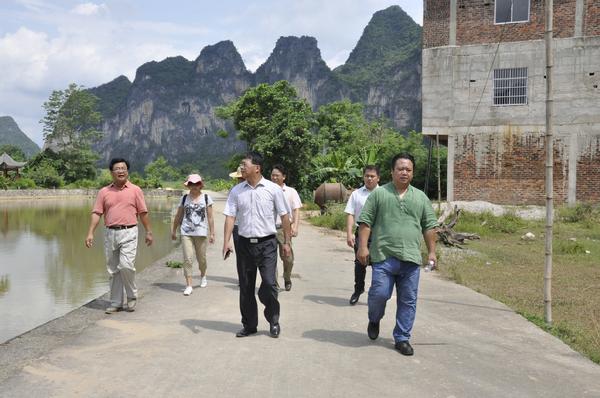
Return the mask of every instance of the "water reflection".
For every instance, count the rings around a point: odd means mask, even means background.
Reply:
[[[15,336],[63,314],[106,292],[108,288],[103,249],[103,238],[104,228],[100,227],[96,231],[95,246],[89,250],[84,246],[93,198],[68,199],[64,200],[32,200],[0,202],[0,316],[1,321],[0,342]],[[151,247],[147,247],[141,238],[135,268],[140,271],[169,252],[173,247],[170,238],[170,216],[172,207],[177,205],[177,199],[147,199],[155,240]]]

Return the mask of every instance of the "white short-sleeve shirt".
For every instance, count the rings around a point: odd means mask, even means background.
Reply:
[[[285,215],[289,213],[288,205],[285,198],[283,191],[280,186],[262,177],[254,188],[246,180],[232,188],[228,196],[223,215],[235,217],[238,221],[238,234],[243,237],[249,238],[270,236],[276,233],[276,217]]]
[[[284,195],[289,206],[289,211],[290,223],[294,222],[293,215],[293,211],[302,207],[301,199],[300,199],[299,195],[295,189],[284,184],[281,188],[283,189]],[[277,216],[276,223],[277,227],[281,227],[281,220],[280,216]]]
[[[348,201],[344,211],[346,214],[350,214],[354,216],[355,221],[355,225],[359,225],[356,222],[359,217],[363,207],[368,197],[372,191],[370,191],[363,185],[362,187],[353,191]],[[379,186],[377,185],[374,189],[375,189]]]

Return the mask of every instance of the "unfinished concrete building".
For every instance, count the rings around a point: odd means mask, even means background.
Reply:
[[[482,200],[502,204],[543,204],[545,199],[544,178],[545,90],[545,51],[544,36],[545,20],[543,0],[424,0],[422,97],[423,101],[423,134],[437,136],[448,145],[447,200]],[[554,197],[556,203],[595,202],[600,201],[600,0],[554,0]]]

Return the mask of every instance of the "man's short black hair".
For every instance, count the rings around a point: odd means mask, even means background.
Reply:
[[[287,176],[287,172],[285,168],[282,164],[278,163],[272,167],[272,170],[274,170],[276,169],[280,171],[283,176]]]
[[[253,152],[247,152],[243,159],[247,159],[251,160],[252,164],[257,165],[258,165],[262,173],[262,171],[264,162],[264,158],[263,157],[260,153],[252,151]]]
[[[367,172],[368,171],[373,171],[378,175],[376,176],[380,177],[380,170],[378,166],[374,165],[366,165],[363,170],[363,177]]]
[[[398,159],[407,159],[411,161],[413,166],[413,172],[415,167],[415,162],[414,158],[412,154],[405,152],[404,152],[396,154],[392,159],[391,164],[391,170],[394,170],[395,166],[396,163]]]
[[[128,161],[126,159],[122,158],[112,158],[109,164],[109,170],[112,171],[113,171],[113,166],[118,163],[125,163],[127,167],[127,171],[128,170],[130,169],[130,165]]]

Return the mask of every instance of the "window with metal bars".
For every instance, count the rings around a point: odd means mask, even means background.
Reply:
[[[495,24],[501,24],[523,22],[528,22],[529,20],[530,0],[495,0]]]
[[[493,105],[499,106],[508,105],[527,105],[527,93],[528,71],[527,67],[521,67],[519,68],[512,68],[494,69],[493,82]]]

